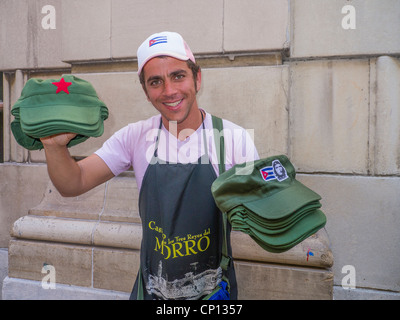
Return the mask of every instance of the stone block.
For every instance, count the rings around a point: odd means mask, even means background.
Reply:
[[[211,113],[231,121],[254,133],[253,137],[260,157],[264,157],[278,154],[287,153],[288,115],[287,107],[288,103],[288,66],[263,66],[261,67],[247,67],[203,69],[202,87],[198,95],[199,106]]]
[[[98,219],[103,209],[105,193],[105,188],[106,184],[102,184],[82,195],[77,197],[62,197],[50,181],[48,184],[44,197],[40,204],[30,209],[29,214],[35,215],[54,216],[68,218],[76,218],[96,220]]]
[[[236,261],[235,268],[238,285],[238,299],[249,300],[310,300],[330,300],[333,296],[333,273],[325,270],[267,264]]]
[[[112,22],[111,27],[112,39],[111,46],[113,58],[131,58],[136,57],[136,53],[138,48],[143,41],[153,33],[164,31],[175,31],[181,34],[195,54],[202,53],[209,53],[222,52],[223,22],[223,0],[205,0],[200,2],[193,0],[182,1],[178,0],[166,1],[158,0],[152,1],[151,7],[147,1],[112,0]],[[156,7],[156,11],[151,9]]]
[[[96,248],[95,247],[93,254],[93,287],[103,289],[125,292],[131,292],[136,279],[137,273],[139,269],[140,253],[139,251]]]
[[[4,279],[7,277],[8,273],[8,250],[4,248],[0,248],[0,288],[2,288]],[[0,300],[2,300],[2,290],[0,290]]]
[[[42,199],[49,180],[46,166],[37,164],[35,165],[17,165],[8,163],[0,164],[0,175],[1,179],[0,186],[0,215],[0,247],[6,248],[10,239],[10,231],[14,222],[27,214],[30,208],[38,205]]]
[[[396,0],[384,0],[380,1],[368,0],[354,0],[350,2],[341,0],[324,1],[302,0],[291,1],[292,28],[291,33],[291,57],[297,58],[304,57],[319,57],[376,54],[392,54],[400,52],[400,22],[399,18],[400,10],[400,3]],[[351,6],[352,9],[348,9],[344,6]],[[354,21],[354,25],[350,19]]]
[[[9,277],[17,278],[40,281],[45,277],[46,273],[42,273],[42,269],[45,264],[53,266],[55,271],[56,283],[60,283],[87,287],[92,285],[92,248],[83,246],[79,246],[31,241],[11,240],[9,247]]]
[[[36,6],[30,10],[30,14],[36,15],[36,27],[33,27],[28,33],[32,38],[32,43],[37,42],[33,45],[37,52],[37,58],[34,51],[27,50],[27,54],[33,54],[32,60],[33,60],[33,68],[51,68],[55,69],[58,68],[69,69],[70,65],[62,61],[62,17],[62,6],[61,4],[62,0],[49,1],[45,0],[36,0]],[[42,25],[42,20],[48,23],[46,16],[51,12],[45,7],[49,5],[54,6],[55,29],[44,29]],[[29,1],[29,5],[31,6],[32,1]]]
[[[400,262],[400,257],[397,253],[400,249],[400,213],[398,209],[400,205],[400,177],[377,177],[322,175],[308,175],[302,174],[297,176],[298,180],[321,195],[322,210],[327,216],[326,230],[328,230],[333,254],[335,258],[333,269],[335,276],[335,285],[341,286],[341,282],[346,273],[342,273],[342,268],[347,265],[355,266],[355,282],[357,288],[374,288],[378,290],[386,290],[396,292],[400,292],[400,279],[398,269]]]
[[[61,19],[62,25],[62,59],[67,62],[85,60],[85,61],[111,59],[111,0],[89,0],[85,1],[73,0],[61,0],[62,8],[62,15]]]
[[[300,243],[289,250],[281,253],[272,253],[263,249],[253,240],[246,234],[236,231],[231,232],[232,255],[235,260],[241,260],[261,262],[266,262],[284,265],[295,265],[307,267],[314,267],[324,269],[330,269],[333,264],[333,258],[327,233],[325,229],[321,229],[316,234],[312,235]],[[310,251],[313,255],[307,255]]]
[[[4,1],[0,3],[0,10],[2,17],[0,20],[0,55],[0,70],[9,70],[33,68],[65,68],[70,66],[62,61],[61,56],[62,29],[61,24],[61,0],[48,1],[44,0],[20,0],[18,1]],[[44,7],[50,4],[55,10],[55,29],[46,29],[42,27],[42,20],[47,21],[46,17],[49,13]]]
[[[138,204],[139,192],[133,172],[129,171],[120,175],[116,178],[113,179],[108,182],[107,187],[104,209],[100,218],[103,221],[110,221],[129,222],[140,223],[140,220]]]
[[[375,100],[375,104],[372,104],[371,118],[375,126],[374,131],[374,136],[371,136],[371,140],[370,144],[373,149],[373,164],[372,173],[379,175],[400,175],[400,111],[399,107],[400,103],[400,60],[393,57],[383,56],[376,59],[376,80],[372,93],[376,95]]]
[[[0,42],[2,44],[0,47],[0,55],[2,58],[0,62],[0,70],[15,69],[19,66],[27,67],[29,58],[27,53],[28,37],[27,30],[29,21],[27,18],[29,14],[29,0],[22,1],[2,2],[0,4],[0,12],[7,18],[1,19],[0,24],[1,35]],[[15,28],[15,27],[11,20],[19,21],[19,28]],[[11,56],[8,52],[14,52]],[[7,43],[9,45],[2,45]],[[8,40],[12,38],[12,41]]]
[[[288,1],[276,0],[260,0],[252,1],[251,4],[245,1],[237,0],[224,1],[224,52],[239,51],[281,51],[288,45],[288,41],[287,37],[290,17],[289,19]]]
[[[369,136],[369,60],[334,60],[328,61],[294,62],[290,68],[291,83],[290,122],[289,127],[290,143],[289,141],[291,159],[298,171],[307,172],[326,172],[366,174],[368,170],[369,152],[368,146]]]

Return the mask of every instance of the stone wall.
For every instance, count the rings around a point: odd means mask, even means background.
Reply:
[[[103,299],[127,299],[132,289],[139,266],[140,248],[142,233],[137,203],[137,189],[133,172],[127,172],[92,190],[86,194],[75,198],[62,198],[51,183],[47,187],[44,198],[39,205],[29,210],[29,215],[23,216],[14,223],[11,232],[12,239],[9,244],[8,277],[4,280],[3,291],[3,299],[31,299],[44,298],[74,299],[78,298]],[[332,299],[333,274],[331,270],[333,259],[325,229],[322,230],[285,253],[273,254],[265,251],[246,235],[239,232],[232,232],[232,247],[239,290],[239,299]],[[51,266],[54,277],[55,290],[46,289],[47,284],[42,270],[46,266]],[[311,248],[314,255],[309,259],[307,252]]]
[[[333,0],[329,1],[301,0],[256,0],[251,2],[240,0],[171,1],[87,0],[20,0],[0,2],[0,71],[4,71],[4,164],[0,166],[1,177],[0,186],[0,247],[9,248],[11,272],[3,288],[21,288],[24,284],[12,279],[39,280],[39,276],[27,277],[15,269],[17,252],[33,239],[29,236],[19,238],[13,223],[47,199],[48,182],[42,151],[27,152],[17,145],[8,128],[12,119],[9,112],[29,77],[56,78],[65,73],[71,73],[90,81],[110,109],[110,117],[105,123],[105,133],[101,138],[91,139],[71,149],[73,156],[82,157],[91,154],[116,130],[129,123],[156,114],[147,101],[137,79],[136,49],[147,36],[154,32],[172,30],[180,32],[189,44],[203,69],[203,85],[198,97],[202,108],[254,131],[254,139],[261,157],[283,153],[288,155],[295,166],[299,180],[322,195],[323,209],[328,219],[326,228],[335,262],[333,266],[334,297],[338,299],[400,298],[399,255],[400,197],[400,138],[399,134],[400,70],[400,2],[396,0]],[[348,290],[341,288],[348,266],[354,266],[356,289]],[[45,29],[51,21],[53,11],[41,11],[48,4],[54,9],[55,29]],[[109,254],[90,243],[80,247]],[[296,260],[304,264],[305,252],[297,251]],[[275,273],[267,265],[266,279],[272,279]],[[247,267],[245,263],[237,269],[242,278]],[[251,258],[255,271],[261,261]],[[320,270],[327,276],[326,266]],[[309,270],[302,264],[301,270]]]

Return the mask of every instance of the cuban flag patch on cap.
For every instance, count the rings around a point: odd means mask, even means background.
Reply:
[[[268,167],[263,168],[260,170],[262,177],[265,180],[263,181],[267,181],[276,179],[276,175],[275,177],[274,171],[272,166],[268,166]]]
[[[288,175],[286,170],[280,162],[280,161],[276,159],[276,160],[272,161],[272,166],[268,166],[261,169],[260,168],[260,172],[264,181],[277,180],[280,182],[287,179]]]
[[[163,43],[167,43],[167,36],[159,36],[149,40],[149,47],[151,47],[158,44]]]

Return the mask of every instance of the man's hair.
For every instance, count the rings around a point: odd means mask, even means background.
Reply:
[[[189,69],[191,69],[195,86],[196,92],[197,90],[197,85],[196,83],[197,75],[201,68],[200,67],[200,66],[189,59],[190,60],[186,60],[187,66],[188,64]],[[139,76],[139,79],[142,86],[146,93],[145,81],[144,76],[144,71],[143,69]],[[159,56],[155,58],[164,58],[169,57],[164,55],[165,56]]]

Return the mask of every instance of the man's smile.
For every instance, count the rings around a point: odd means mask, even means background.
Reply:
[[[183,100],[184,99],[180,99],[180,100],[173,102],[165,102],[163,103],[168,109],[173,110],[178,109],[180,104]]]

